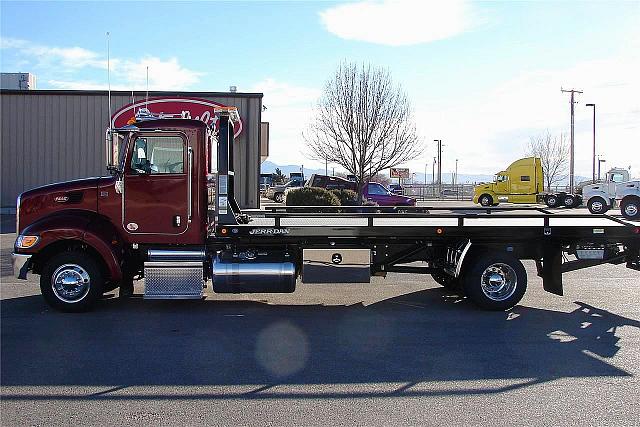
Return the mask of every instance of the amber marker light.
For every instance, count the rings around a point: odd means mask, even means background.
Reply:
[[[226,235],[228,232],[229,231],[225,228],[222,228],[221,230],[221,234]]]
[[[38,236],[31,236],[27,235],[23,236],[22,235],[17,238],[16,243],[16,247],[18,248],[25,249],[29,248],[33,246],[38,242],[39,238]]]
[[[444,230],[441,228],[437,228],[436,231],[436,233],[440,235],[444,233]]]

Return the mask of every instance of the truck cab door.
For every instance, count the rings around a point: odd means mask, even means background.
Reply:
[[[499,195],[506,195],[510,194],[510,186],[509,177],[506,172],[501,172],[496,175],[496,180],[495,184],[496,194]]]
[[[192,156],[185,134],[177,132],[155,132],[149,133],[139,133],[132,136],[131,148],[124,169],[123,198],[123,227],[129,234],[148,235],[180,235],[188,230],[191,211],[190,181]]]

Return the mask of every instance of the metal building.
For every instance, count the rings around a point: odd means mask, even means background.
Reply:
[[[1,123],[0,134],[1,156],[1,205],[4,211],[15,208],[16,196],[25,190],[50,183],[86,177],[106,175],[104,156],[104,139],[109,117],[107,91],[13,90],[1,90],[0,95],[0,111]],[[261,129],[262,93],[170,92],[149,92],[149,98],[200,99],[238,108],[242,122],[242,129],[237,138],[234,153],[236,177],[236,198],[243,208],[257,208],[259,204],[259,178],[261,158],[261,146],[267,146],[268,142],[261,144]],[[146,98],[146,93],[112,92],[112,112],[116,112],[134,101],[138,103]],[[156,111],[151,104],[150,111],[167,113],[170,111]]]

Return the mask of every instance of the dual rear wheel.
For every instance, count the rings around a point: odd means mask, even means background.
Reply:
[[[521,261],[508,253],[496,253],[482,252],[465,261],[465,268],[460,277],[456,278],[445,273],[437,273],[431,274],[435,281],[450,290],[461,290],[475,305],[488,310],[507,310],[516,305],[523,297],[526,291],[527,283],[526,271]]]

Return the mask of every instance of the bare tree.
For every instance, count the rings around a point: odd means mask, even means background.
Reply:
[[[345,64],[339,66],[333,77],[326,82],[323,93],[316,106],[311,124],[303,136],[308,145],[309,157],[314,159],[338,164],[356,177],[360,203],[364,187],[369,179],[382,170],[393,167],[413,159],[420,154],[419,139],[413,119],[410,103],[407,96],[400,86],[394,85],[388,70],[365,65]]]
[[[558,136],[552,136],[548,130],[545,135],[539,135],[531,138],[527,148],[528,154],[540,158],[547,190],[550,191],[552,185],[561,181],[567,177],[567,172],[569,152],[569,147],[566,135],[562,133]]]

